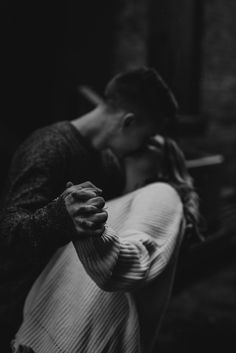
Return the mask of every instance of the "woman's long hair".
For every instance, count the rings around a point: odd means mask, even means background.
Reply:
[[[173,186],[178,193],[181,199],[183,204],[184,214],[186,222],[187,235],[191,238],[195,235],[199,240],[203,240],[203,237],[200,235],[198,226],[199,222],[199,199],[197,194],[194,189],[193,180],[189,173],[186,165],[186,161],[183,153],[175,141],[169,138],[164,138],[162,145],[162,161],[160,171],[158,175],[158,180],[168,183]]]

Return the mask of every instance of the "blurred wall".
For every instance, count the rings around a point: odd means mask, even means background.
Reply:
[[[147,60],[149,28],[149,1],[145,0],[117,0],[117,4],[115,16],[115,26],[112,65],[113,69],[113,73],[116,73],[125,70],[145,65],[147,65]]]
[[[1,159],[8,159],[17,144],[34,129],[58,120],[71,119],[90,108],[85,100],[78,94],[77,87],[82,84],[90,85],[101,93],[107,81],[114,72],[144,64],[153,66],[161,73],[176,94],[183,113],[201,115],[208,121],[208,129],[204,135],[198,137],[198,145],[214,152],[222,152],[226,157],[227,181],[229,185],[235,184],[236,166],[236,144],[235,140],[236,122],[236,20],[236,0],[117,0],[112,2],[108,0],[79,2],[75,0],[68,2],[21,2],[13,0],[2,2],[0,6],[1,74],[0,136],[2,142]]]
[[[187,113],[198,113],[199,78],[200,64],[200,54],[199,49],[201,38],[201,2],[198,0],[167,0],[163,1],[159,0],[151,0],[149,7],[149,28],[148,51],[148,61],[149,65],[154,66],[163,76],[175,93],[179,103],[182,112]]]
[[[0,107],[2,123],[23,137],[36,128],[58,120],[71,119],[79,113],[77,85],[86,83],[97,89],[101,89],[110,76],[111,70],[113,39],[113,22],[115,8],[109,0],[103,0],[99,1],[89,0],[83,2],[74,0],[66,2],[46,1],[34,2],[30,1],[20,2],[16,0],[1,2],[0,9],[1,68],[1,83],[3,102]]]
[[[227,184],[236,186],[236,19],[236,4],[235,0],[204,0],[203,17],[202,58],[202,67],[200,85],[200,112],[209,118],[209,128],[205,140],[205,144],[209,146],[212,150],[221,152],[225,155],[226,163],[225,175],[227,175]]]
[[[0,183],[4,180],[9,161],[18,144],[34,130],[42,126],[47,125],[56,121],[72,119],[89,108],[88,103],[78,92],[77,86],[85,83],[101,91],[111,74],[114,32],[114,13],[116,8],[110,0],[63,1],[61,2],[40,0],[40,2],[11,0],[0,2],[0,46],[1,50],[0,63],[0,95],[1,99],[0,108],[0,154],[1,166]]]

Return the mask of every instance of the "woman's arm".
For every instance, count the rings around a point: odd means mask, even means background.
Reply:
[[[102,236],[98,238],[90,238],[75,242],[75,247],[79,257],[89,275],[97,284],[101,288],[108,291],[115,291],[119,290],[126,291],[133,289],[141,284],[154,278],[161,273],[170,259],[174,249],[178,235],[183,214],[182,204],[178,195],[174,189],[168,185],[163,183],[154,183],[140,190],[134,198],[128,217],[119,233],[116,232],[108,226]]]

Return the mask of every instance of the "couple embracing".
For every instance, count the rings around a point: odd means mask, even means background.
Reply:
[[[174,141],[162,136],[151,138],[155,135],[167,135],[169,123],[175,118],[177,106],[173,95],[161,78],[153,69],[141,68],[117,75],[107,85],[104,100],[91,112],[70,122],[61,122],[35,132],[18,150],[12,161],[1,220],[1,242],[6,255],[5,271],[11,274],[18,270],[18,282],[7,276],[5,281],[11,295],[4,306],[14,338],[13,350],[17,352],[125,352],[148,352],[152,343],[142,326],[145,319],[144,307],[148,304],[151,308],[155,303],[142,301],[142,291],[164,274],[181,243],[186,225],[195,226],[197,219],[197,198],[180,149]],[[119,162],[115,163],[106,150],[111,150]],[[164,302],[160,311],[160,318],[164,308]],[[150,324],[149,333],[154,331]]]

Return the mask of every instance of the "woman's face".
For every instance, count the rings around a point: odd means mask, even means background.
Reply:
[[[135,153],[126,158],[125,162],[126,180],[126,188],[125,192],[130,192],[145,185],[151,181],[155,181],[157,178],[158,167],[160,166],[162,154],[161,147],[153,146],[150,145],[141,151]]]

